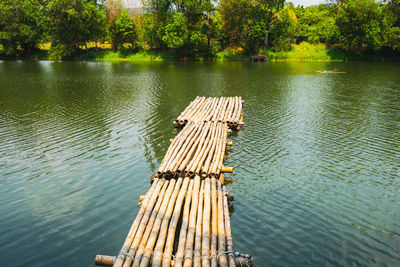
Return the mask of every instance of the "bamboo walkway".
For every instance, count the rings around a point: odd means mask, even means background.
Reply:
[[[227,97],[215,98],[197,97],[178,117],[173,123],[177,127],[184,127],[177,136],[173,139],[157,172],[152,181],[151,187],[142,200],[140,209],[131,227],[118,256],[97,255],[95,261],[97,265],[120,267],[175,266],[181,267],[220,266],[224,267],[253,266],[253,261],[251,257],[234,251],[228,205],[228,201],[233,197],[226,191],[224,172],[232,172],[233,168],[224,166],[223,161],[227,145],[233,145],[227,138],[229,133],[239,130],[243,123],[242,97]]]

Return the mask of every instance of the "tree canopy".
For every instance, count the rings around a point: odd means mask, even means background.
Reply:
[[[202,55],[210,57],[226,49],[231,49],[249,54],[267,50],[278,51],[290,51],[293,44],[306,41],[314,44],[321,43],[350,52],[359,53],[400,50],[400,0],[388,0],[381,2],[374,0],[357,0],[335,1],[331,3],[307,7],[297,6],[283,0],[221,0],[217,2],[209,0],[142,0],[143,8],[140,13],[125,9],[121,0],[2,0],[0,4],[0,44],[7,55],[30,52],[46,41],[51,42],[51,52],[61,57],[67,56],[75,51],[87,48],[87,42],[109,41],[115,51],[140,50],[166,51],[175,53],[180,56],[191,56]]]

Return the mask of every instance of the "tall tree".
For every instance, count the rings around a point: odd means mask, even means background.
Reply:
[[[263,45],[268,46],[269,34],[275,14],[284,6],[284,0],[261,0],[257,1],[245,0],[221,0],[218,7],[218,11],[222,20],[223,26],[222,26],[228,38],[228,42],[230,45],[243,47],[250,51],[254,50]]]
[[[272,46],[273,50],[278,51],[286,51],[290,50],[294,41],[295,34],[297,23],[297,18],[293,9],[293,5],[287,5],[287,6],[274,15],[274,20],[271,24],[271,28],[270,30],[272,38]]]
[[[339,6],[338,15],[336,21],[339,31],[339,37],[345,48],[350,51],[373,50],[377,50],[381,48],[384,42],[382,34],[382,11],[378,3],[374,0],[348,0],[341,6]]]
[[[294,10],[298,19],[296,34],[297,42],[307,41],[311,43],[329,43],[336,38],[338,29],[335,23],[336,11],[337,5],[329,5],[322,4],[317,6],[310,6],[306,8],[300,7],[296,7]]]
[[[119,50],[123,50],[123,45],[126,43],[132,44],[130,45],[135,46],[136,38],[136,32],[134,22],[127,10],[122,10],[116,18],[110,25],[110,34],[113,46],[114,51]]]
[[[66,0],[51,0],[48,5],[48,17],[49,31],[53,39],[52,47],[56,47],[60,45],[65,46],[72,51],[76,49],[80,45],[86,45],[86,41],[96,40],[104,35],[106,19],[105,11],[96,4],[91,1],[77,0],[72,1]]]
[[[35,0],[30,0],[26,1],[22,0],[2,0],[0,3],[0,42],[5,48],[7,54],[11,55],[17,53],[18,49],[22,50],[22,52],[28,52],[35,48],[36,46],[42,39],[44,31],[43,21],[44,15],[44,9],[41,1]]]

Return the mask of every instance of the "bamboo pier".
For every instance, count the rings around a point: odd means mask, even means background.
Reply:
[[[173,123],[175,127],[182,127],[180,131],[171,143],[152,181],[151,187],[141,201],[140,209],[117,256],[97,255],[94,262],[98,265],[120,267],[174,266],[181,267],[219,267],[253,266],[253,260],[251,256],[234,251],[229,212],[229,202],[233,197],[226,190],[224,173],[233,171],[232,167],[224,166],[223,162],[226,148],[233,143],[226,138],[233,131],[238,131],[243,125],[243,102],[241,97],[196,97]]]

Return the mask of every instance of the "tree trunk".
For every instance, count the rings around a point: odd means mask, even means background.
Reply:
[[[207,19],[208,31],[207,36],[208,48],[210,48],[210,12],[207,12],[208,17]]]
[[[265,35],[264,42],[264,44],[267,48],[269,44],[268,43],[268,39],[269,31],[267,31]]]

